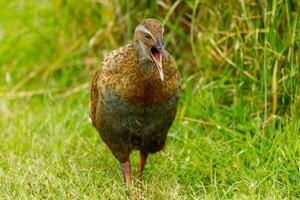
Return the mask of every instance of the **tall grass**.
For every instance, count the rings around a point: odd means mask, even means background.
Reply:
[[[0,1],[0,184],[0,198],[94,198],[105,197],[113,199],[139,198],[143,199],[254,198],[300,198],[300,135],[300,117],[299,57],[300,3],[294,0],[260,1],[251,0],[229,1],[206,0],[148,1],[94,1],[86,0],[22,1]],[[157,17],[165,26],[166,31],[165,40],[166,48],[174,57],[182,75],[184,94],[181,99],[176,120],[169,134],[168,143],[163,153],[151,156],[145,172],[145,179],[141,188],[127,189],[122,181],[119,166],[89,123],[88,102],[90,77],[109,52],[131,41],[134,29],[140,18]],[[132,158],[134,167],[138,156],[134,154]]]

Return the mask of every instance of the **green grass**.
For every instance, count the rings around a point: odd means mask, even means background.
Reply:
[[[0,1],[0,199],[115,199],[263,199],[267,198],[284,199],[300,199],[300,89],[299,84],[300,6],[298,1],[287,0],[269,1],[216,1],[212,0],[196,1],[152,1],[67,1]],[[143,185],[138,187],[135,180],[133,188],[128,189],[123,182],[119,164],[101,140],[90,122],[88,113],[89,83],[92,75],[108,52],[130,41],[138,18],[155,17],[164,22],[167,32],[165,40],[166,46],[175,59],[182,75],[184,92],[179,104],[178,115],[169,133],[166,147],[163,152],[151,156],[146,166]],[[133,174],[136,174],[138,154],[132,153]]]

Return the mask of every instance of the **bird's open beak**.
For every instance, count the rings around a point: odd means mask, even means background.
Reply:
[[[162,65],[162,55],[166,53],[165,51],[166,51],[162,43],[161,39],[158,39],[157,45],[153,47],[151,47],[151,56],[153,60],[154,61],[159,73],[160,78],[163,82],[164,80],[164,75]]]

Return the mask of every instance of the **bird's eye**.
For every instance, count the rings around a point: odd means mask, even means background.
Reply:
[[[150,34],[146,33],[144,33],[145,38],[150,39],[151,38]]]

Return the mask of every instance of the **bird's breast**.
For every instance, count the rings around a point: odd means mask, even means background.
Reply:
[[[122,64],[117,67],[113,68],[106,68],[103,72],[101,78],[102,82],[100,83],[101,87],[106,87],[110,89],[123,98],[132,104],[143,106],[152,106],[162,104],[167,101],[180,90],[180,79],[179,74],[174,64],[163,59],[163,69],[165,78],[163,82],[160,78],[159,73],[155,66],[151,66],[151,70],[149,72],[145,72],[144,68],[138,64],[136,57],[132,60],[123,57]]]
[[[176,105],[178,100],[178,96],[172,96],[169,100],[162,104],[153,106],[140,106],[129,102],[118,95],[113,91],[109,90],[105,90],[105,92],[101,95],[102,97],[100,104],[98,113],[101,113],[101,116],[100,116],[103,126],[110,124],[110,128],[115,129],[116,132],[120,131],[121,132],[125,130],[131,134],[143,135],[147,135],[157,131],[158,130],[163,127],[166,122],[169,119],[174,117],[176,112]]]

